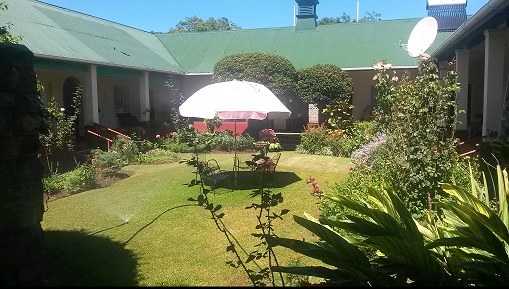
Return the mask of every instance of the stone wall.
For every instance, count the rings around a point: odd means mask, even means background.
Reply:
[[[43,235],[41,224],[44,208],[43,204],[42,171],[42,166],[38,159],[39,133],[40,122],[39,111],[39,101],[37,93],[37,81],[33,66],[33,53],[24,46],[4,43],[0,43],[0,287],[11,286],[38,285],[40,273],[40,256],[43,240]]]

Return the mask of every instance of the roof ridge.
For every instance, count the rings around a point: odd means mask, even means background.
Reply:
[[[131,26],[116,22],[106,19],[81,12],[51,4],[44,2],[41,1],[43,0],[26,0],[33,2],[49,6],[63,10],[66,10],[70,12],[79,14],[97,19],[122,26],[140,31],[146,33],[151,34],[155,34],[150,32],[137,28]]]

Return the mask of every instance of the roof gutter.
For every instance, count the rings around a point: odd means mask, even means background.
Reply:
[[[469,19],[465,22],[453,33],[443,42],[438,46],[432,54],[432,56],[436,57],[452,47],[459,40],[467,36],[469,32],[478,28],[482,25],[489,20],[488,15],[493,12],[501,9],[503,4],[505,3],[507,7],[508,2],[504,0],[490,0]]]
[[[152,69],[146,67],[142,67],[130,66],[114,64],[106,62],[95,61],[79,59],[74,59],[63,57],[34,53],[34,56],[40,58],[55,60],[75,62],[79,62],[87,64],[100,65],[121,68],[128,69],[132,69],[152,72],[165,73],[172,73],[180,75],[186,75],[186,72],[168,71],[164,70]]]

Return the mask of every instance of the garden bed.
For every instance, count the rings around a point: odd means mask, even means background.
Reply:
[[[134,174],[134,172],[130,171],[113,172],[109,172],[103,169],[97,169],[96,174],[97,186],[93,189],[104,188],[110,186],[119,181],[128,178]],[[47,194],[43,194],[43,199],[44,203],[67,197],[71,195],[65,189],[61,189],[55,194],[51,195]]]

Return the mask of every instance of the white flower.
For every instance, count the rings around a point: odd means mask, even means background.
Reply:
[[[398,81],[399,78],[396,76],[395,75],[392,79],[392,81]]]
[[[65,108],[60,108],[60,111],[64,112],[65,110]]]

